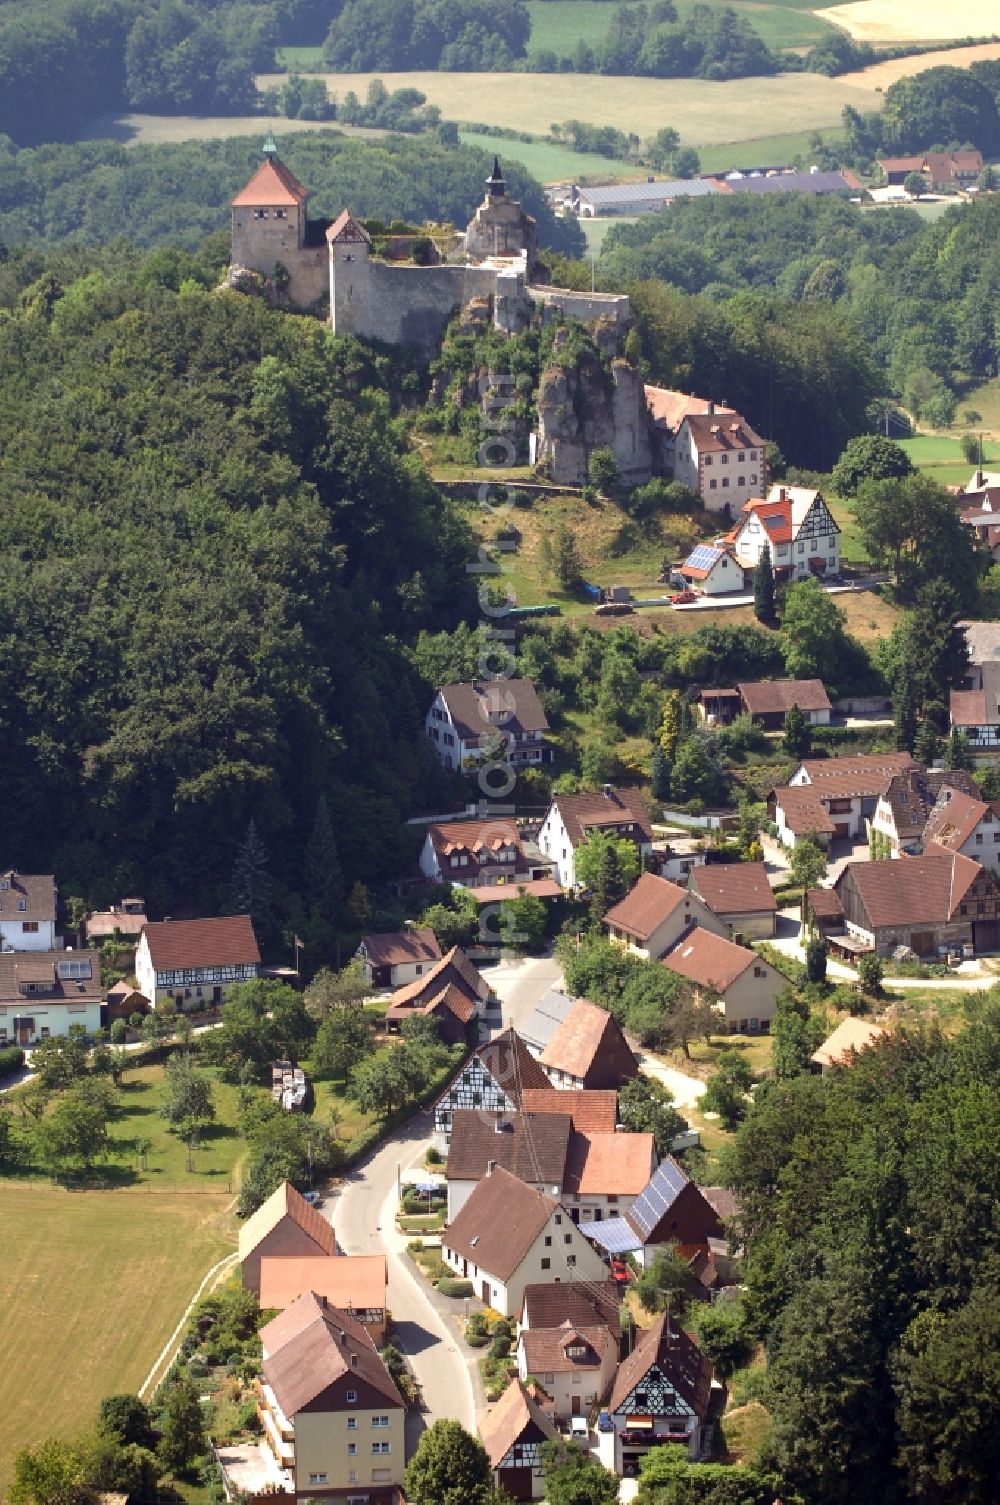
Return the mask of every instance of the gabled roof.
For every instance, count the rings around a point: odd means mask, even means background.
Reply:
[[[940,849],[936,852],[898,860],[848,863],[833,885],[839,896],[846,882],[852,882],[873,928],[946,923],[958,913],[960,905],[983,870],[972,858]]]
[[[555,1329],[565,1320],[582,1327],[606,1326],[617,1341],[621,1336],[620,1293],[614,1280],[596,1282],[561,1282],[557,1284],[529,1284],[524,1287],[521,1321],[532,1329]]]
[[[764,862],[741,862],[724,864],[705,864],[692,870],[690,881],[692,890],[699,895],[711,911],[717,915],[776,912],[778,908]]]
[[[730,540],[734,540],[747,522],[754,516],[760,522],[772,543],[785,543],[793,540],[815,504],[823,498],[817,489],[782,485],[771,486],[766,500],[750,499],[744,504],[743,515],[729,535]],[[827,527],[837,532],[841,532],[831,513]]]
[[[580,1089],[570,1092],[557,1092],[546,1077],[547,1089],[527,1088],[522,1091],[521,1108],[527,1113],[564,1113],[570,1115],[573,1128],[581,1134],[615,1134],[617,1122],[617,1092],[612,1089]]]
[[[143,927],[142,934],[146,939],[152,964],[156,972],[219,965],[258,965],[261,959],[251,920],[247,914],[215,918],[148,922]]]
[[[780,679],[758,682],[740,683],[737,687],[748,712],[752,715],[787,712],[794,705],[804,712],[831,711],[831,704],[823,683],[817,679]]]
[[[523,1037],[531,1046],[540,1050],[548,1045],[572,1010],[574,1000],[557,989],[548,989],[527,1019],[521,1026]]]
[[[371,238],[366,229],[345,209],[327,229],[326,236],[328,243],[370,244]]]
[[[777,787],[774,791],[775,802],[783,813],[786,827],[796,836],[804,835],[812,831],[818,834],[833,834],[835,830],[834,823],[822,802],[819,791],[811,785]]]
[[[318,1253],[331,1256],[336,1254],[336,1243],[333,1228],[317,1209],[309,1205],[302,1196],[289,1182],[285,1181],[271,1195],[241,1226],[239,1232],[239,1258],[244,1261],[278,1225],[285,1218],[291,1219],[316,1245]]]
[[[713,407],[712,400],[674,390],[647,385],[644,389],[648,410],[655,424],[672,432],[676,431],[683,419],[690,414],[708,414]],[[731,417],[736,416],[733,409],[716,404],[713,410],[717,416]]]
[[[467,851],[478,863],[493,863],[498,850],[512,847],[516,854],[515,868],[523,864],[524,854],[519,832],[514,821],[494,818],[481,821],[458,821],[433,824],[427,827],[427,834],[439,859],[449,857],[454,851]]]
[[[535,1190],[507,1171],[499,1167],[481,1180],[453,1221],[442,1230],[442,1244],[500,1281],[507,1281],[519,1267],[552,1215],[561,1206],[558,1200]]]
[[[0,1004],[15,1006],[16,1011],[28,1016],[36,1005],[40,1010],[58,1004],[75,1004],[99,1002],[102,995],[100,957],[97,951],[60,950],[53,952],[31,951],[0,951]],[[21,989],[30,987],[39,991],[25,995]]]
[[[561,1191],[565,1182],[572,1126],[569,1113],[487,1113],[480,1109],[463,1109],[453,1112],[451,1138],[446,1173],[448,1181],[479,1181],[488,1174],[491,1161],[528,1183],[543,1183],[549,1191]]]
[[[308,1292],[324,1297],[331,1306],[355,1313],[359,1310],[384,1309],[386,1305],[387,1263],[385,1255],[318,1255],[312,1256],[266,1256],[261,1260],[259,1303],[262,1311],[272,1308],[283,1310]]]
[[[638,1074],[638,1064],[616,1020],[606,1011],[584,999],[577,999],[566,1019],[538,1057],[546,1069],[560,1071],[586,1083],[590,1077],[602,1080],[606,1086],[613,1077],[615,1087]]]
[[[308,195],[308,191],[280,159],[268,157],[261,165],[250,180],[231,203],[233,207],[290,207],[302,205]]]
[[[978,667],[987,662],[1000,661],[1000,622],[991,622],[963,620],[957,624],[964,630],[970,663]],[[1000,487],[1000,475],[992,478]]]
[[[495,1407],[487,1415],[480,1425],[480,1434],[492,1468],[497,1469],[511,1449],[530,1429],[536,1428],[549,1440],[554,1440],[559,1436],[552,1415],[542,1406],[540,1392],[533,1386],[514,1378]]]
[[[893,776],[880,800],[888,808],[896,834],[902,840],[913,840],[922,835],[928,818],[936,803],[947,790],[959,790],[974,796],[979,792],[970,774],[963,770],[924,770],[916,766]]]
[[[404,1403],[365,1327],[351,1314],[328,1304],[323,1298],[309,1291],[261,1329],[260,1336],[265,1356],[262,1367],[263,1378],[271,1387],[285,1416],[291,1420],[341,1378],[355,1375],[377,1390],[388,1404],[401,1408]]]
[[[373,968],[439,960],[442,954],[435,933],[429,928],[413,928],[398,932],[381,933],[365,936],[360,943],[359,950],[363,949]]]
[[[643,1191],[625,1214],[625,1219],[638,1235],[644,1240],[652,1234],[663,1217],[684,1190],[690,1184],[690,1179],[673,1158],[669,1156],[656,1168]]]
[[[984,820],[993,823],[995,819],[995,811],[989,804],[967,793],[946,788],[930,813],[923,834],[923,841],[951,851],[958,851],[973,835]]]
[[[458,734],[466,741],[487,736],[493,728],[507,733],[540,732],[548,730],[549,724],[533,684],[527,679],[503,679],[451,684],[440,687],[438,692],[446,704]]]
[[[554,1091],[548,1077],[539,1063],[531,1054],[520,1035],[511,1027],[480,1047],[475,1053],[496,1083],[516,1105],[522,1105],[522,1095],[528,1088],[537,1093]],[[533,1103],[534,1110],[539,1111],[537,1103]]]
[[[765,442],[746,422],[738,413],[717,413],[711,414],[687,414],[682,421],[682,426],[686,424],[699,453],[713,453],[764,447]]]
[[[701,987],[712,987],[722,995],[753,965],[766,966],[754,952],[699,927],[695,927],[685,935],[661,961],[666,969],[691,981]]]
[[[805,896],[809,907],[817,919],[830,919],[835,920],[844,918],[844,911],[838,895],[832,889],[819,887],[807,889]]]
[[[648,940],[663,923],[679,908],[690,902],[689,894],[677,884],[649,872],[641,875],[627,895],[605,914],[603,924],[625,931],[639,941]]]
[[[54,922],[56,915],[56,889],[53,875],[26,875],[11,869],[0,872],[0,920],[15,920],[19,922]],[[23,902],[24,908],[18,908]]]
[[[810,1059],[819,1066],[849,1065],[854,1055],[874,1045],[889,1033],[884,1028],[870,1021],[851,1016],[840,1022],[831,1034],[817,1049]]]
[[[633,834],[640,843],[652,844],[652,835],[641,791],[620,789],[608,785],[601,791],[554,795],[552,803],[560,813],[570,841],[574,848],[583,842],[591,830],[623,824],[632,824],[635,828]]]
[[[993,717],[987,710],[985,689],[968,691],[950,691],[949,708],[951,725],[955,727],[980,726],[993,725],[1000,721],[1000,715]]]
[[[889,780],[899,771],[914,766],[914,760],[907,752],[886,752],[877,754],[835,757],[824,759],[805,759],[799,766],[805,772],[810,784],[815,785],[823,796],[839,797],[850,792],[860,796],[880,794],[887,788]]]
[[[614,1133],[573,1134],[570,1141],[564,1188],[572,1195],[596,1195],[638,1196],[646,1186],[655,1162],[655,1145],[652,1133]]]
[[[599,1370],[607,1359],[617,1357],[619,1344],[604,1325],[584,1326],[565,1320],[557,1327],[522,1330],[519,1338],[528,1372],[537,1375],[580,1372]],[[570,1353],[575,1348],[583,1348],[583,1354]]]
[[[652,1327],[640,1336],[633,1353],[619,1366],[608,1408],[613,1412],[617,1410],[655,1367],[667,1378],[681,1397],[703,1421],[707,1413],[713,1372],[711,1364],[694,1342],[679,1326],[669,1323],[668,1313],[663,1313]]]
[[[735,564],[735,558],[728,548],[701,544],[696,546],[681,566],[680,573],[686,578],[694,580],[704,580],[708,578],[723,558],[731,558]]]
[[[445,1007],[464,1023],[469,1022],[476,1010],[476,1000],[485,1004],[491,991],[478,970],[461,949],[455,946],[425,974],[397,991],[387,1012],[387,1019],[401,1019],[417,1013],[426,1014]]]

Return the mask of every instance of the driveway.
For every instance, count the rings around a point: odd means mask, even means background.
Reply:
[[[632,1046],[642,1073],[658,1081],[672,1093],[676,1108],[682,1112],[686,1108],[694,1108],[705,1090],[706,1082],[667,1065],[658,1058],[644,1051],[633,1041]]]

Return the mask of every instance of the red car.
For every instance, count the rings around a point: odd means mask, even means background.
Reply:
[[[632,1277],[632,1272],[629,1266],[625,1262],[618,1260],[612,1260],[610,1266],[610,1271],[612,1279],[621,1283],[627,1283]]]
[[[696,593],[689,589],[685,590],[668,598],[671,605],[686,605],[695,602],[697,598]]]

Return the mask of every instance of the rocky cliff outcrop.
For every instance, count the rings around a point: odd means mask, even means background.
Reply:
[[[563,485],[583,485],[587,480],[589,456],[594,449],[610,449],[615,455],[623,483],[639,486],[650,479],[652,472],[650,422],[641,374],[624,359],[614,359],[609,372],[598,361],[584,361],[575,367],[552,364],[542,372],[538,393],[538,463],[548,468],[552,480]]]

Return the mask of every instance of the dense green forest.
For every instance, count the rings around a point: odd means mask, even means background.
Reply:
[[[248,138],[128,148],[109,140],[21,149],[0,137],[0,242],[52,246],[71,240],[94,244],[125,237],[135,245],[195,248],[206,234],[229,225],[231,200],[260,164],[260,139]],[[282,159],[312,191],[310,214],[332,218],[348,205],[358,216],[466,224],[482,198],[492,159],[477,148],[448,146],[424,136],[418,143],[401,136],[365,141],[328,130],[296,134],[280,141]],[[540,243],[575,256],[582,254],[584,240],[575,220],[558,218],[547,204],[540,184],[515,161],[504,167],[510,190],[538,221]]]
[[[994,309],[1000,286],[1000,199],[994,196],[954,208],[932,224],[906,209],[863,213],[839,200],[790,195],[753,200],[749,196],[678,201],[668,210],[610,230],[598,264],[603,286],[625,286],[633,279],[653,278],[700,297],[695,333],[699,348],[709,346],[708,369],[730,357],[711,332],[713,323],[722,328],[753,292],[765,303],[774,296],[793,301],[798,318],[831,316],[834,325],[859,331],[889,389],[914,413],[934,424],[951,422],[962,380],[983,381],[1000,368],[1000,347]],[[748,406],[776,439],[778,434],[752,400]],[[745,387],[725,384],[710,389],[732,396]],[[687,309],[687,300],[674,299],[675,308]],[[704,357],[693,368],[706,370]]]
[[[313,321],[270,312],[257,301],[210,291],[218,272],[212,261],[165,249],[149,258],[67,255],[38,271],[31,258],[6,266],[0,318],[0,708],[0,746],[8,780],[4,832],[5,859],[29,870],[58,871],[61,890],[95,899],[144,890],[154,913],[227,909],[235,854],[252,817],[266,847],[277,914],[308,926],[310,895],[343,902],[342,881],[384,881],[411,857],[403,817],[453,794],[426,749],[420,726],[429,688],[411,668],[403,647],[427,621],[453,625],[474,603],[464,566],[474,547],[463,521],[428,483],[389,407],[406,372]]]
[[[945,1039],[935,1029],[888,1037],[845,1069],[818,1078],[784,1063],[785,1078],[760,1085],[730,1158],[730,1179],[742,1203],[748,1332],[766,1341],[769,1359],[763,1397],[772,1415],[773,1431],[765,1452],[787,1491],[815,1505],[898,1505],[907,1500],[933,1505],[985,1505],[997,1497],[1000,1249],[997,1142],[1000,1131],[1000,1004],[995,991],[968,1002],[969,1023],[955,1038]]]

